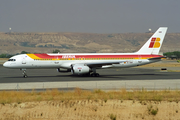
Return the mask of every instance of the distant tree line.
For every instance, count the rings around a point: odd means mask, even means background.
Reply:
[[[15,55],[22,54],[27,54],[31,52],[22,51],[21,53],[13,54],[2,54],[1,53],[0,58],[9,58]]]
[[[174,58],[179,59],[180,57],[180,51],[175,51],[173,52],[167,52],[163,54],[165,56],[169,58]]]
[[[31,52],[23,51],[21,53],[13,54],[0,54],[0,58],[9,58],[15,55],[22,54],[29,54]],[[58,49],[54,50],[53,49],[52,53],[60,53],[60,50],[56,50]]]
[[[2,54],[1,53],[0,58],[9,58],[13,56],[14,55],[8,54]]]
[[[54,50],[53,49],[53,53],[60,53],[60,50],[56,50],[58,49]]]

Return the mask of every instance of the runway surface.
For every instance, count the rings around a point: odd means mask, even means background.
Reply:
[[[17,89],[18,87],[21,89],[38,89],[55,88],[64,89],[78,87],[84,89],[116,89],[125,88],[129,89],[134,88],[141,88],[143,87],[149,89],[149,90],[154,89],[179,89],[180,87],[180,73],[178,72],[165,72],[160,71],[160,68],[150,69],[152,68],[141,68],[137,67],[135,68],[113,69],[101,69],[96,72],[100,74],[100,77],[89,77],[75,76],[70,74],[72,73],[58,73],[56,69],[29,69],[27,70],[28,78],[24,78],[22,77],[22,73],[23,72],[18,69],[10,69],[4,68],[1,64],[0,69],[0,88],[1,90],[8,89]]]

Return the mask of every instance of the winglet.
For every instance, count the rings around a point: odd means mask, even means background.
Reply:
[[[151,37],[141,48],[138,52],[135,53],[146,54],[159,54],[160,49],[162,45],[164,38],[168,28],[166,27],[160,27]]]

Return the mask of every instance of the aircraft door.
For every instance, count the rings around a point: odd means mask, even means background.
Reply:
[[[22,59],[22,64],[26,64],[26,57],[28,56],[23,56]]]
[[[56,64],[59,64],[59,58],[57,57],[54,58],[57,59],[53,62]]]
[[[138,55],[138,63],[141,64],[142,63],[142,59],[141,55]]]

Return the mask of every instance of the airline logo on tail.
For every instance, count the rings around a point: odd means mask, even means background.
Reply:
[[[149,48],[159,48],[160,46],[160,40],[162,39],[158,38],[152,38],[150,43]]]

